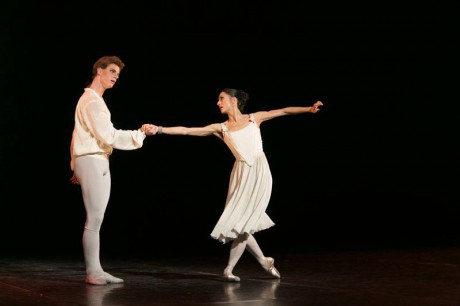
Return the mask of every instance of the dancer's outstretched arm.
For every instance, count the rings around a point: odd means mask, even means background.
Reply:
[[[287,107],[279,109],[276,109],[268,111],[263,111],[255,112],[254,115],[256,119],[259,124],[265,121],[273,119],[281,116],[301,114],[304,113],[317,113],[320,109],[319,107],[323,105],[322,101],[317,101],[313,106],[299,107]]]
[[[186,127],[182,126],[166,127],[158,126],[157,134],[176,135],[199,136],[208,136],[212,135],[219,136],[219,132],[221,131],[221,126],[218,122],[214,124],[212,124],[202,127]]]

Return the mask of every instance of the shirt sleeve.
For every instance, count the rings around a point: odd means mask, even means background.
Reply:
[[[108,146],[122,150],[132,150],[141,148],[146,137],[145,133],[139,130],[126,130],[116,129],[111,121],[111,116],[109,111],[105,105],[101,103],[93,102],[94,103],[89,103],[84,114],[89,129],[101,147]]]

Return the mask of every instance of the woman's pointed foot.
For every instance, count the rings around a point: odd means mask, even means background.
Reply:
[[[265,264],[264,262],[263,268],[272,276],[279,279],[281,276],[278,270],[275,268],[274,263],[274,259],[271,257],[266,257],[265,260]]]

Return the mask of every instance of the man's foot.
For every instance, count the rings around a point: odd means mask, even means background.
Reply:
[[[85,281],[86,283],[94,285],[106,285],[110,283],[118,284],[124,282],[123,279],[115,277],[110,274],[106,272],[98,272],[100,273],[91,274],[86,276]]]
[[[112,275],[106,272],[104,272],[105,279],[107,280],[107,283],[111,283],[116,284],[123,283],[124,281],[123,279],[115,277]]]

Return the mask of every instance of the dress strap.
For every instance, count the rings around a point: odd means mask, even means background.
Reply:
[[[251,114],[253,113],[249,114],[249,121],[253,123],[255,123],[255,118],[253,114]]]
[[[227,127],[225,123],[221,123],[221,130],[222,134],[227,133],[225,132],[229,132],[228,131]]]

